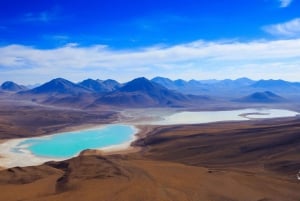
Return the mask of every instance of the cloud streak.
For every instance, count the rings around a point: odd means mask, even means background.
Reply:
[[[51,18],[48,12],[41,12],[39,13],[26,13],[24,16],[24,21],[29,22],[46,22],[50,21]]]
[[[263,27],[264,30],[269,33],[276,36],[293,37],[300,37],[300,18],[297,18],[286,22],[272,25],[270,25]]]
[[[300,39],[293,39],[291,40],[261,41],[254,41],[245,43],[237,42],[219,42],[197,41],[190,43],[165,47],[156,46],[142,49],[124,50],[111,50],[106,46],[100,45],[96,45],[88,47],[82,47],[72,44],[54,49],[37,49],[33,47],[18,45],[13,45],[5,46],[0,48],[0,72],[2,75],[1,79],[10,79],[22,82],[42,82],[55,77],[65,77],[72,80],[77,81],[84,79],[88,77],[104,79],[110,77],[122,81],[126,81],[134,77],[145,76],[150,78],[157,75],[163,75],[171,78],[200,79],[219,78],[217,79],[230,78],[234,78],[246,76],[256,79],[266,78],[279,78],[291,80],[300,79],[300,78],[294,75],[300,75]],[[294,73],[286,71],[285,67]]]
[[[280,4],[281,9],[282,8],[285,8],[289,6],[292,2],[294,0],[279,0]]]
[[[42,11],[40,12],[29,12],[24,14],[21,19],[23,22],[27,22],[34,23],[32,22],[44,23],[48,23],[50,22],[58,19],[60,11],[60,8],[57,6],[51,9]]]

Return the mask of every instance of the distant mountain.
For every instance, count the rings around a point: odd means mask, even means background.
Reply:
[[[243,87],[249,86],[254,83],[256,82],[247,78],[238,78],[240,79],[233,80],[229,79],[221,80],[218,82],[211,84],[217,88],[222,88],[233,89]]]
[[[177,92],[168,89],[154,82],[148,80],[142,77],[143,78],[138,78],[131,81],[127,83],[119,89],[113,92],[103,96],[96,101],[95,104],[99,104],[100,103],[118,106],[144,107],[149,106],[163,106],[178,107],[183,106],[187,104],[191,104],[193,100],[196,100],[196,97],[187,96]],[[200,97],[204,100],[206,97]]]
[[[104,93],[111,92],[117,89],[121,86],[117,81],[109,79],[104,81],[100,80],[87,79],[83,81],[78,84],[85,87],[97,93]]]
[[[190,80],[183,85],[187,85],[191,87],[201,87],[207,85],[201,82],[203,81],[198,81],[193,79],[191,80]]]
[[[300,97],[300,83],[281,80],[264,80],[256,81],[246,78],[241,78],[234,80],[229,79],[221,80],[191,80],[187,81],[182,79],[174,80],[162,77],[154,77],[151,81],[142,77],[133,80],[124,84],[121,84],[114,80],[99,80],[87,79],[77,84],[61,78],[57,78],[39,86],[29,90],[24,90],[23,86],[18,85],[12,82],[7,82],[3,83],[0,89],[4,94],[15,98],[45,104],[76,106],[85,107],[93,106],[100,107],[102,104],[104,107],[111,106],[134,107],[184,107],[193,106],[203,103],[217,103],[217,101],[235,101],[249,103],[271,103],[288,101],[298,101]],[[11,93],[8,91],[15,91],[18,93]],[[284,98],[275,94],[281,94]]]
[[[62,78],[56,78],[40,86],[30,90],[24,92],[25,94],[46,95],[76,95],[80,94],[91,93],[91,89],[90,91],[88,88],[78,85],[67,80]]]
[[[193,80],[187,81],[180,79],[174,80],[174,81],[167,78],[160,77],[156,77],[151,80],[152,81],[163,86],[168,89],[173,90],[175,90],[181,93],[186,94],[202,95],[203,93],[207,91],[207,85],[200,82],[201,81]]]
[[[163,86],[169,89],[176,90],[181,93],[186,94],[203,95],[203,94],[220,96],[229,94],[232,95],[231,91],[232,92],[236,93],[245,88],[250,86],[252,84],[256,82],[247,78],[241,78],[234,80],[229,79],[221,80],[191,80],[187,81],[180,79],[173,81],[167,78],[157,77],[152,79],[152,81],[162,85]]]
[[[287,100],[276,94],[269,91],[264,91],[266,92],[256,92],[248,96],[238,99],[234,100],[238,102],[253,103],[274,103],[283,102]]]
[[[177,87],[175,83],[173,83],[175,82],[171,80],[168,78],[160,77],[156,77],[152,79],[151,80],[151,81],[161,85],[169,89],[177,89]]]
[[[83,81],[78,84],[80,85],[91,90],[95,92],[101,93],[103,92],[107,92],[107,90],[105,86],[104,86],[100,80],[87,79]]]
[[[5,82],[1,85],[1,89],[7,91],[11,91],[15,92],[24,90],[28,89],[25,86],[19,85],[11,81],[7,81]]]
[[[298,82],[290,82],[282,80],[274,80],[270,79],[272,80],[260,80],[250,86],[250,88],[257,90],[257,89],[262,90],[263,90],[274,91],[272,92],[283,94],[287,96],[298,96],[296,95],[300,94],[300,83]]]
[[[174,81],[174,83],[177,87],[181,88],[182,87],[187,87],[188,86],[188,82],[182,79],[178,79]]]
[[[102,81],[102,82],[108,90],[109,91],[113,91],[120,88],[122,85],[121,83],[120,85],[120,83],[116,81],[111,79],[109,79]]]
[[[83,86],[74,83],[62,78],[57,78],[30,90],[19,92],[15,95],[23,100],[30,100],[41,104],[54,105],[66,107],[72,107],[81,108],[85,107],[89,105],[95,101],[97,97],[93,91]]]
[[[169,91],[164,87],[149,80],[143,77],[139,78],[137,78],[127,83],[117,91],[124,92],[138,92],[151,93],[157,95],[156,93],[159,92]]]
[[[246,86],[246,85],[250,85],[255,83],[255,81],[245,77],[241,78],[239,78],[233,81],[236,83],[236,84]]]
[[[272,80],[260,80],[256,82],[252,85],[252,87],[259,88],[285,88],[295,86],[295,84],[287,81],[281,80],[274,80],[270,79]]]
[[[208,79],[206,80],[202,80],[198,81],[201,82],[203,84],[213,84],[218,82],[221,80],[212,79]]]

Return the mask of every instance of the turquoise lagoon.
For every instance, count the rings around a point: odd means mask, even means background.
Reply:
[[[120,145],[128,145],[133,140],[137,130],[133,125],[136,125],[132,121],[131,125],[117,124],[106,125],[101,127],[76,131],[70,132],[60,133],[53,135],[33,138],[12,140],[0,145],[0,151],[4,151],[7,155],[11,155],[15,159],[14,163],[19,165],[20,161],[27,164],[27,159],[31,161],[34,165],[42,161],[44,162],[50,159],[65,159],[75,156],[85,149],[101,149],[113,146],[120,147]],[[277,109],[240,109],[242,110],[220,111],[197,111],[193,112],[189,111],[176,112],[172,114],[160,115],[161,120],[144,122],[144,124],[155,125],[165,125],[188,124],[208,123],[224,121],[242,121],[254,119],[262,119],[284,117],[291,117],[299,115],[299,112]],[[9,150],[5,148],[9,146]],[[35,162],[32,160],[38,160]],[[33,155],[37,157],[32,157]]]
[[[14,152],[21,152],[25,149],[30,151],[33,154],[40,157],[59,158],[66,158],[74,156],[83,150],[88,149],[96,149],[118,145],[125,143],[132,140],[136,130],[133,126],[123,125],[116,125],[110,125],[98,128],[69,132],[61,133],[50,136],[33,138],[28,139],[21,142],[14,148]]]

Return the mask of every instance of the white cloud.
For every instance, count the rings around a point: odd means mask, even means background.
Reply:
[[[283,8],[287,7],[291,4],[293,0],[279,0],[280,4],[280,7]]]
[[[12,45],[0,47],[0,82],[9,79],[25,83],[43,82],[56,77],[64,77],[74,81],[78,81],[89,77],[102,79],[113,78],[122,81],[126,81],[135,77],[144,76],[150,78],[158,75],[173,78],[195,79],[224,78],[234,78],[247,76],[254,79],[259,79],[280,78],[290,80],[296,80],[300,81],[300,39],[293,39],[289,40],[264,41],[240,42],[217,42],[197,41],[190,43],[172,46],[158,46],[142,49],[120,50],[111,50],[106,46],[100,45],[96,45],[88,47],[81,47],[75,44],[67,45],[59,48],[46,50],[22,45]]]
[[[266,26],[263,29],[267,32],[273,35],[279,36],[292,37],[300,37],[300,18],[296,18],[296,19],[291,20],[287,22],[277,24]]]

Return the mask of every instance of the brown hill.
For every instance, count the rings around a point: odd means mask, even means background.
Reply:
[[[195,166],[189,166],[177,163],[129,158],[118,156],[112,156],[106,157],[99,155],[89,156],[81,156],[67,161],[56,163],[51,162],[35,168],[18,168],[18,171],[11,169],[0,172],[0,186],[2,190],[0,198],[7,201],[14,200],[51,201],[75,201],[87,200],[92,201],[96,200],[133,201],[148,200],[155,201],[168,200],[166,201],[210,200],[221,201],[228,200],[296,200],[299,198],[298,185],[287,181],[262,175],[235,171],[221,170],[212,170]],[[38,177],[28,179],[25,181],[18,179],[14,179],[12,184],[7,184],[9,178],[15,177],[20,178],[34,174],[34,172],[40,173],[45,172]],[[9,174],[12,170],[16,173],[13,175]]]
[[[229,169],[234,168],[267,170],[291,179],[295,181],[295,176],[299,170],[300,164],[300,158],[298,154],[300,150],[300,135],[299,133],[300,123],[298,118],[293,120],[274,120],[256,121],[233,123],[216,123],[205,125],[165,126],[157,128],[149,135],[136,141],[135,144],[143,147],[147,147],[147,151],[142,153],[144,157],[159,160],[165,160],[182,163],[195,166],[203,166],[209,168],[225,168]]]

